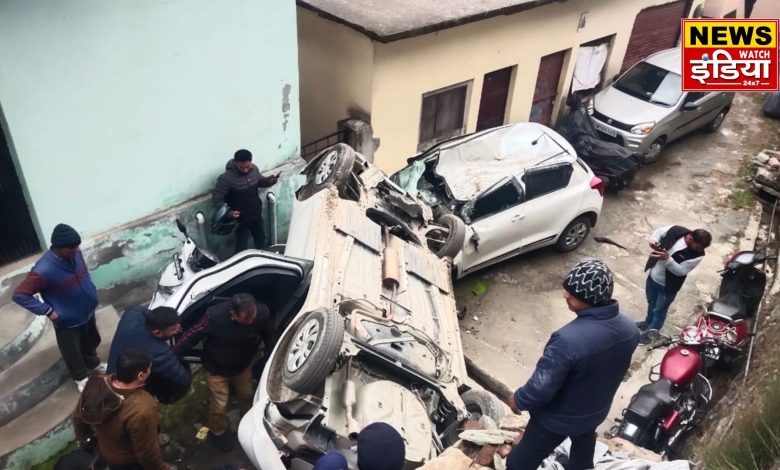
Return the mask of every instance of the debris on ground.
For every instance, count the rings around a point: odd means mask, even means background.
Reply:
[[[765,149],[756,156],[753,160],[756,167],[756,171],[753,183],[754,188],[764,192],[776,198],[780,198],[780,152],[772,150]]]

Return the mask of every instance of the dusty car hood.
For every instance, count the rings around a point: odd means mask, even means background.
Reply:
[[[553,130],[537,123],[518,123],[467,136],[444,143],[438,147],[438,163],[435,170],[444,179],[454,198],[463,201],[467,201],[509,175],[521,175],[524,169],[556,156],[556,161],[575,161],[576,153],[569,143]]]
[[[594,99],[594,108],[600,113],[610,118],[625,124],[632,125],[648,122],[657,122],[671,112],[674,107],[666,107],[650,103],[631,96],[618,90],[611,86],[609,86],[597,94]]]

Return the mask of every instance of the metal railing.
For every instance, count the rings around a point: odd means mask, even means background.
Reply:
[[[308,144],[303,145],[301,155],[304,160],[308,161],[318,153],[323,150],[335,144],[347,141],[349,130],[347,129],[341,129],[334,133],[329,135],[328,135]]]

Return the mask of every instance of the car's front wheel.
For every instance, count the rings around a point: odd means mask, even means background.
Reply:
[[[713,133],[717,131],[720,127],[725,119],[726,113],[727,115],[728,110],[724,108],[703,128],[704,132],[709,133]]]
[[[664,137],[659,137],[649,146],[646,152],[642,155],[643,163],[653,163],[657,161],[660,155],[666,146],[666,142]]]
[[[345,144],[337,144],[325,151],[314,168],[309,173],[306,185],[307,193],[310,195],[319,191],[330,185],[334,186],[341,191],[347,184],[351,175],[353,166],[355,161],[355,154],[353,150]]]
[[[561,234],[556,244],[556,248],[560,251],[565,252],[571,251],[579,247],[586,238],[590,231],[591,226],[590,221],[587,216],[580,216],[568,224]]]
[[[448,257],[454,258],[462,249],[466,234],[466,228],[464,222],[456,216],[452,214],[443,214],[430,226],[426,232],[426,241],[428,248],[441,258]]]
[[[291,341],[288,345],[283,365],[282,378],[285,385],[291,389],[301,393],[310,393],[316,391],[323,383],[332,370],[335,364],[342,345],[344,334],[344,319],[337,313],[324,308],[320,308],[312,311],[307,315],[296,330]]]

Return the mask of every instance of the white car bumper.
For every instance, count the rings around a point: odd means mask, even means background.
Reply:
[[[263,373],[256,392],[253,406],[241,419],[238,430],[238,438],[242,448],[255,467],[260,470],[285,470],[286,468],[281,459],[279,451],[273,442],[266,429],[264,422],[265,410],[269,403],[269,399],[266,390],[268,368]]]

